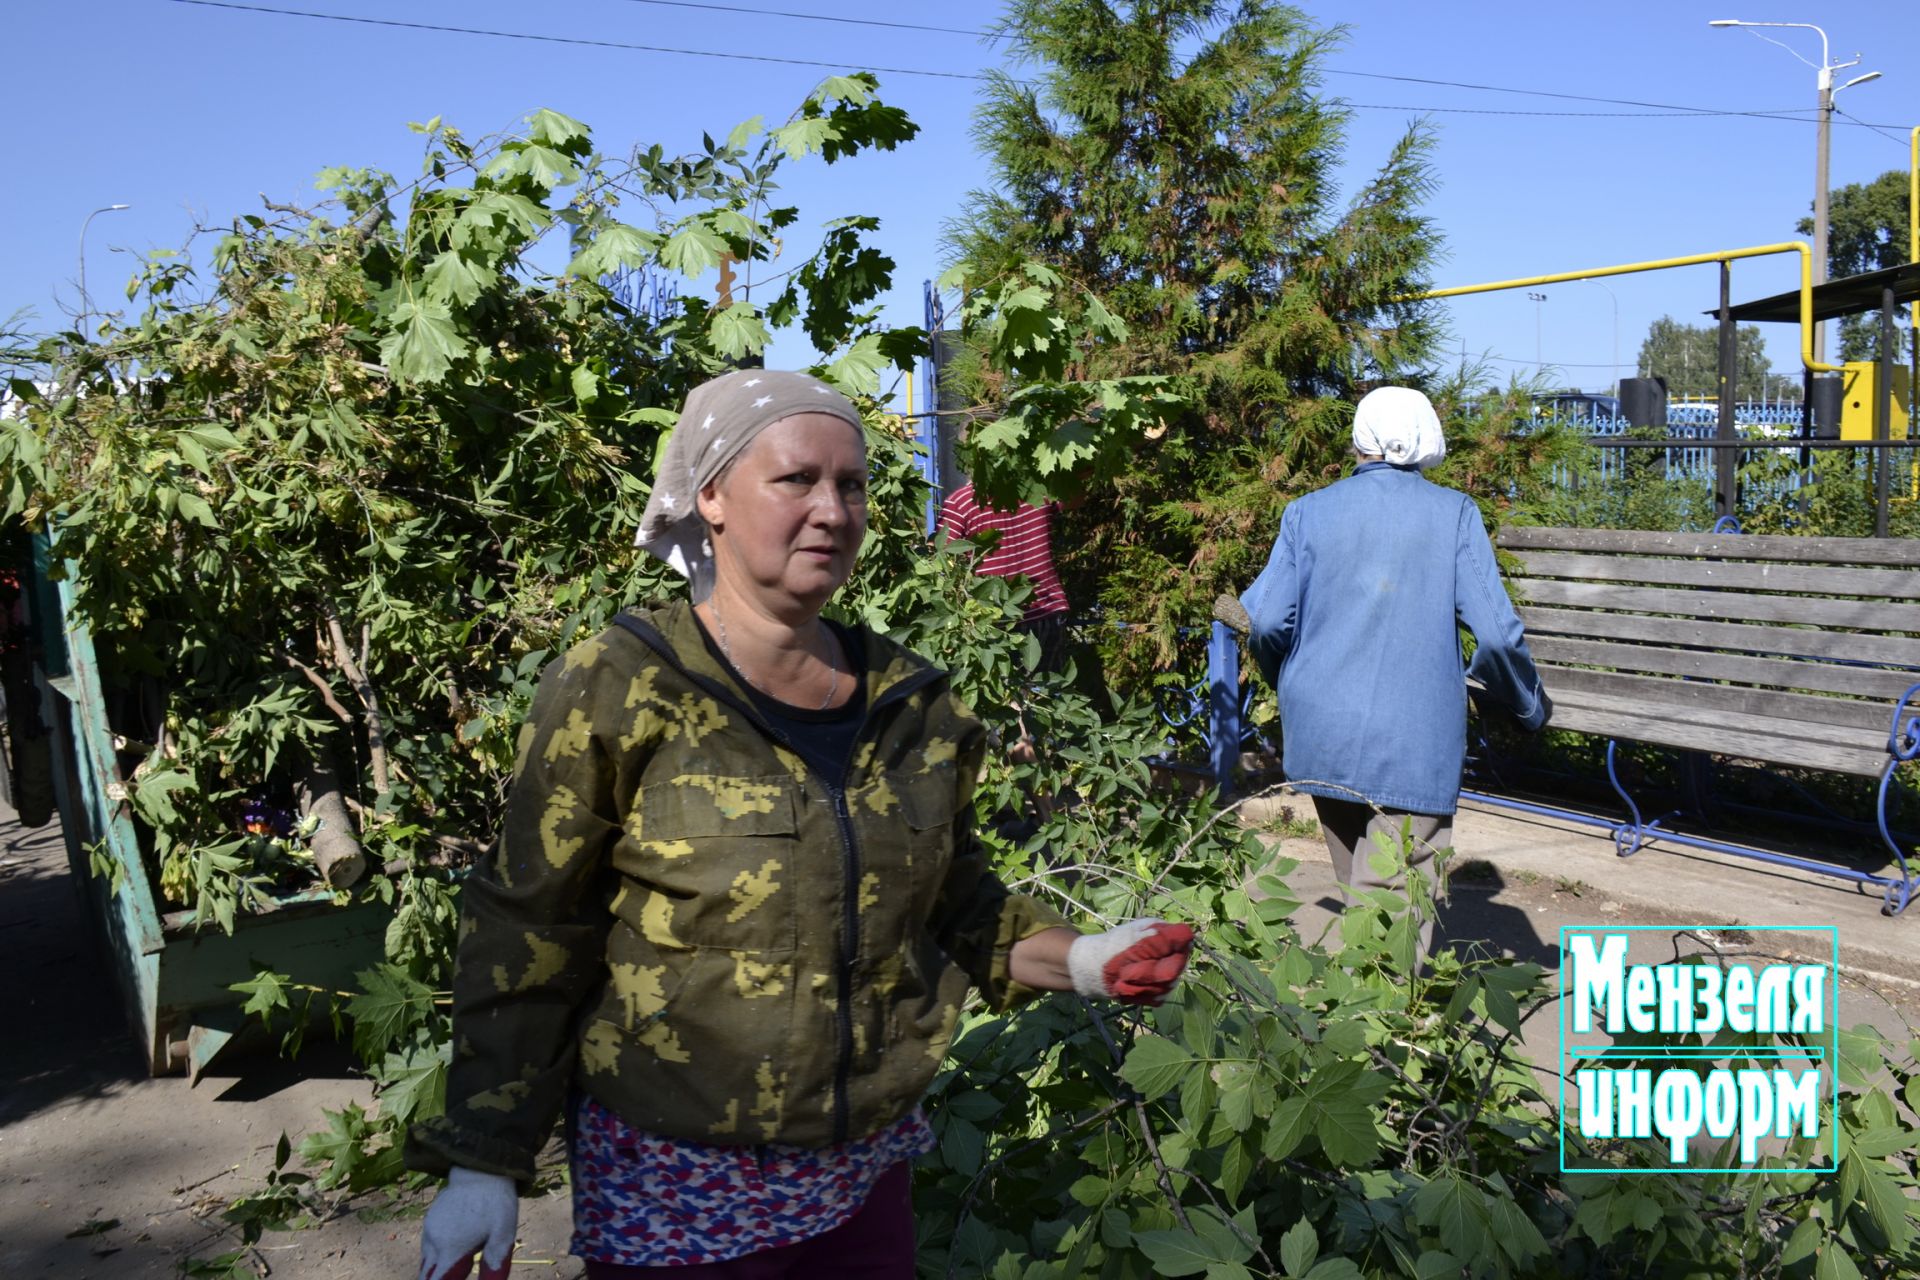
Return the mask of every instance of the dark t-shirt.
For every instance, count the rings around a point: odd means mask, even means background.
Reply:
[[[755,687],[729,660],[696,612],[695,616],[709,654],[740,681],[756,710],[814,772],[836,788],[844,788],[855,741],[864,718],[866,659],[859,635],[838,624],[828,621],[851,666],[854,695],[842,706],[824,710],[800,707],[773,698]]]

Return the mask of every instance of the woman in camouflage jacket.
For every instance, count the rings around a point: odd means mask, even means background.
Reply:
[[[932,1146],[920,1099],[944,1055],[968,987],[1000,1009],[1050,989],[1157,1003],[1179,978],[1192,937],[1187,927],[1146,919],[1084,936],[1039,902],[1009,892],[990,871],[972,832],[972,792],[983,760],[984,730],[952,694],[945,673],[874,632],[826,623],[819,610],[849,576],[866,527],[864,433],[854,405],[807,375],[746,369],[711,381],[691,395],[661,462],[639,541],[690,579],[692,600],[628,615],[545,672],[526,728],[499,842],[466,883],[454,992],[454,1050],[445,1115],[415,1127],[405,1153],[412,1167],[449,1176],[423,1228],[422,1280],[455,1280],[481,1251],[483,1274],[506,1275],[522,1188],[559,1115],[566,1113],[574,1172],[575,1252],[606,1280],[671,1268],[676,1276],[912,1276],[914,1240],[906,1162]]]

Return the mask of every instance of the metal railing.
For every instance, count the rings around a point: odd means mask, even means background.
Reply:
[[[1718,457],[1731,450],[1741,463],[1753,455],[1792,453],[1796,459],[1772,475],[1743,473],[1738,480],[1737,516],[1765,503],[1796,497],[1815,484],[1831,485],[1843,479],[1831,465],[1816,471],[1811,464],[1813,454],[1847,450],[1853,454],[1852,476],[1845,481],[1874,489],[1873,502],[1880,503],[1875,456],[1889,457],[1890,481],[1885,501],[1901,503],[1920,499],[1920,436],[1886,440],[1801,438],[1802,410],[1798,401],[1760,401],[1736,404],[1734,436],[1719,435],[1717,405],[1682,402],[1668,405],[1668,425],[1658,439],[1632,436],[1633,425],[1627,419],[1611,415],[1559,414],[1557,420],[1584,429],[1600,456],[1591,470],[1556,463],[1549,475],[1556,486],[1577,493],[1585,481],[1609,486],[1650,474],[1652,459],[1627,460],[1634,454],[1657,453],[1658,479],[1680,487],[1701,485],[1701,498],[1711,505],[1719,478]]]

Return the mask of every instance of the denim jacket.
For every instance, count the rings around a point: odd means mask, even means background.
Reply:
[[[1286,776],[1295,789],[1311,794],[1370,801],[1381,808],[1436,815],[1455,813],[1465,752],[1466,676],[1480,682],[1530,729],[1542,724],[1548,711],[1520,622],[1503,589],[1490,541],[1470,498],[1383,462],[1362,464],[1352,476],[1288,505],[1267,566],[1241,599],[1252,620],[1250,648],[1263,674],[1278,691]],[[1457,625],[1472,631],[1477,644],[1471,664],[1464,663]]]

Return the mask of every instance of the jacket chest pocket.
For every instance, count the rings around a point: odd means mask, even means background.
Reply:
[[[614,861],[630,884],[626,892],[642,895],[638,927],[647,940],[664,950],[712,946],[729,950],[791,952],[796,944],[796,876],[799,865],[794,782],[790,776],[748,777],[690,774],[641,787]]]
[[[890,775],[887,782],[899,803],[898,824],[893,845],[897,848],[892,892],[911,891],[916,922],[929,921],[952,860],[956,825],[956,792],[954,770],[946,765],[916,775]]]

